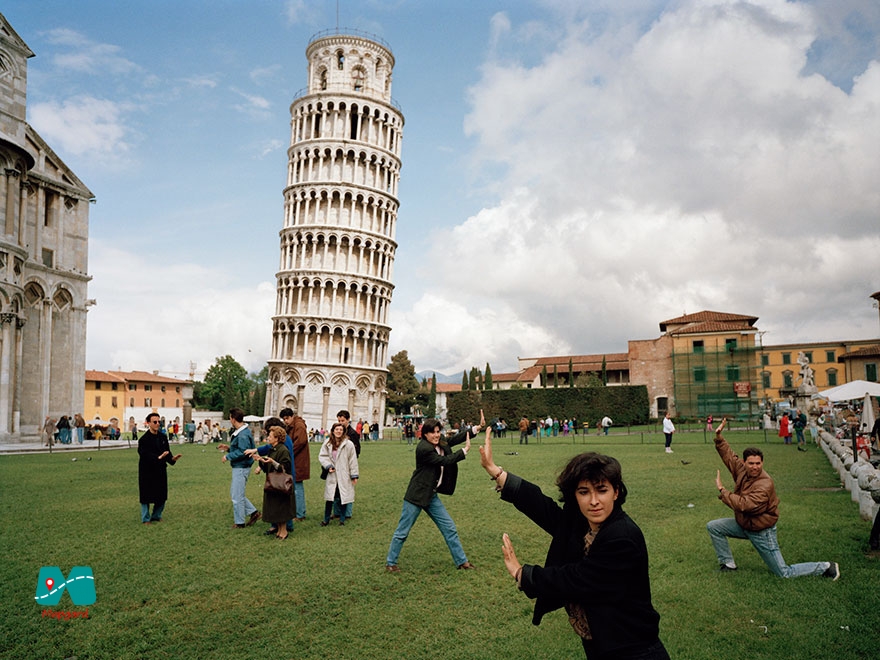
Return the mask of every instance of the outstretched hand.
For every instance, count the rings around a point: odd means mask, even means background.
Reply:
[[[716,428],[715,433],[716,437],[720,435],[727,422],[727,418],[725,417],[724,417],[718,427]]]
[[[485,439],[484,443],[480,448],[480,461],[483,468],[493,476],[497,469],[491,471],[495,466],[493,458],[491,442],[491,437],[492,433],[491,428],[486,428],[485,433]]]
[[[503,544],[502,548],[506,567],[511,576],[516,579],[522,567],[522,566],[517,559],[512,543],[507,533],[504,533],[502,538],[503,540]]]

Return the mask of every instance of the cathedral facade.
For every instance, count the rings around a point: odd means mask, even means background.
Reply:
[[[27,62],[34,54],[0,13],[0,228],[4,229],[0,235],[0,437],[16,439],[35,436],[46,419],[81,412],[83,404],[86,343],[87,289],[88,232],[89,206],[94,196],[26,121]]]
[[[313,38],[307,47],[308,87],[291,104],[291,133],[280,245],[281,251],[265,412],[276,415],[281,407],[291,407],[303,416],[310,428],[329,428],[339,409],[349,410],[353,421],[384,422],[389,331],[388,310],[391,299],[397,213],[403,116],[390,96],[394,58],[389,47],[375,37],[352,34],[324,33]]]

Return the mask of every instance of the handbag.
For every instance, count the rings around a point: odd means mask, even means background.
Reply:
[[[329,472],[329,468],[324,466],[322,466],[321,474],[320,475],[320,479],[325,480],[327,479]]]
[[[281,472],[267,472],[264,487],[264,491],[280,493],[289,495],[293,489],[293,479],[292,475]]]

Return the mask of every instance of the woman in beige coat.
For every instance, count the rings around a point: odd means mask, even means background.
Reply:
[[[322,445],[319,454],[319,459],[322,469],[322,475],[326,471],[326,481],[324,494],[325,504],[324,518],[320,526],[328,526],[335,499],[338,504],[340,515],[340,525],[344,525],[346,520],[350,515],[351,505],[355,498],[355,488],[358,478],[358,463],[354,444],[348,438],[344,424],[336,423],[331,428],[329,436]]]

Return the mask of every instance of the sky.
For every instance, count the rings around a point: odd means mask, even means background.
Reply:
[[[880,4],[873,0],[679,0],[442,0],[132,1],[6,0],[1,11],[35,54],[28,64],[28,121],[96,196],[90,212],[89,297],[98,300],[88,313],[87,369],[159,370],[168,375],[204,374],[218,356],[231,355],[250,371],[262,369],[270,355],[291,104],[307,83],[305,49],[316,32],[354,27],[388,42],[395,56],[392,95],[405,114],[389,356],[405,349],[417,370],[450,373],[490,363],[494,374],[517,370],[517,357],[626,352],[627,340],[657,338],[661,321],[704,309],[757,316],[764,344],[878,338],[880,317],[869,295],[880,290]]]

